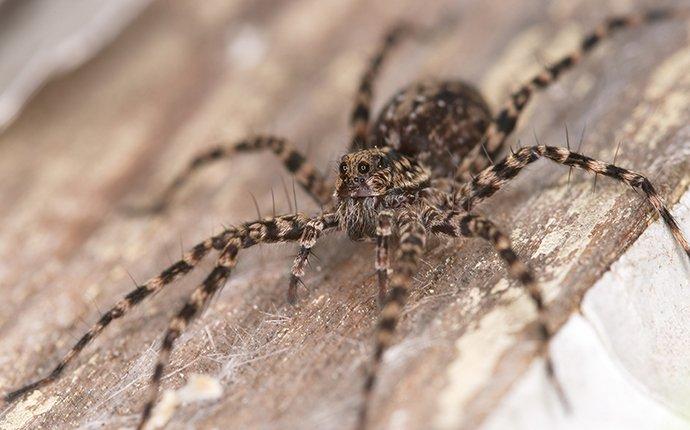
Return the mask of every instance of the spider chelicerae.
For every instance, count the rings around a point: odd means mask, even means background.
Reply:
[[[348,153],[341,158],[335,183],[331,183],[284,138],[273,136],[258,136],[214,148],[196,157],[165,191],[153,209],[160,212],[169,206],[176,193],[192,174],[205,165],[241,153],[267,149],[275,153],[309,195],[324,208],[321,212],[311,216],[299,213],[270,217],[228,228],[195,246],[158,276],[137,287],[103,315],[64,357],[49,375],[6,395],[4,400],[11,402],[31,391],[54,382],[86,346],[112,322],[149,296],[188,273],[213,250],[219,252],[215,267],[196,289],[170,323],[164,337],[139,426],[143,428],[150,419],[164,371],[176,339],[227,280],[241,250],[260,243],[295,242],[300,246],[292,268],[286,298],[293,304],[311,249],[323,234],[343,230],[353,240],[374,240],[376,244],[375,266],[381,310],[376,332],[374,355],[364,380],[364,392],[357,420],[358,428],[366,427],[369,402],[384,352],[392,342],[394,332],[429,235],[480,238],[490,243],[506,264],[511,275],[524,285],[539,315],[538,334],[546,357],[547,371],[555,383],[554,371],[548,356],[548,343],[554,332],[549,327],[544,300],[532,273],[518,258],[508,238],[489,219],[471,212],[479,203],[490,197],[529,164],[541,158],[547,158],[557,163],[613,178],[639,190],[663,219],[676,240],[690,257],[690,246],[649,180],[635,172],[573,152],[566,148],[540,145],[520,148],[499,161],[506,140],[514,130],[521,113],[534,93],[549,86],[602,41],[618,30],[674,18],[687,18],[688,11],[659,9],[608,19],[582,40],[578,49],[547,67],[512,94],[503,108],[494,116],[480,93],[463,81],[421,81],[402,89],[383,108],[375,122],[370,121],[373,87],[387,54],[407,36],[422,36],[429,31],[410,24],[399,24],[388,32],[361,79],[351,117],[352,137]],[[398,242],[394,258],[390,258],[391,240]]]

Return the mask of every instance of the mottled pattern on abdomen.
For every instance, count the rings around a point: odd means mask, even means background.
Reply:
[[[487,104],[477,90],[468,84],[458,81],[422,81],[406,87],[390,99],[383,108],[372,129],[375,139],[368,144],[378,146],[391,146],[399,152],[420,162],[430,168],[433,177],[441,177],[452,176],[461,159],[480,141],[491,120],[491,113]]]

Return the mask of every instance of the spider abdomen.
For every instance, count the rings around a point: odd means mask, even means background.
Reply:
[[[402,154],[415,159],[430,168],[433,177],[443,177],[452,175],[460,161],[480,140],[491,121],[491,111],[481,94],[469,84],[459,81],[434,81],[429,80],[416,83],[402,89],[384,105],[372,129],[375,145],[392,147]]]

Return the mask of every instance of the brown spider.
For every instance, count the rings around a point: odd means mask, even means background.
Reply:
[[[195,246],[159,275],[133,290],[105,314],[74,346],[48,376],[5,395],[5,400],[10,403],[26,393],[55,381],[80,352],[113,321],[146,298],[192,270],[212,249],[221,252],[213,270],[195,290],[168,326],[151,381],[149,396],[138,428],[143,428],[149,420],[175,340],[226,281],[236,263],[238,251],[260,243],[297,242],[301,246],[292,268],[287,297],[292,304],[311,249],[323,234],[343,229],[352,240],[375,240],[379,299],[382,307],[376,331],[375,352],[364,383],[364,393],[357,421],[358,429],[366,426],[369,401],[383,354],[390,343],[429,234],[457,237],[477,237],[488,241],[508,266],[509,273],[525,286],[539,314],[539,334],[549,373],[553,380],[553,370],[547,354],[548,341],[554,334],[547,323],[544,301],[530,271],[517,257],[508,238],[490,220],[470,212],[476,205],[491,196],[529,164],[543,157],[564,165],[607,176],[639,189],[668,226],[676,240],[690,257],[690,246],[648,179],[638,173],[573,152],[565,148],[540,145],[522,148],[492,165],[490,160],[498,156],[532,94],[550,85],[564,72],[570,69],[598,44],[617,30],[679,17],[687,17],[688,11],[659,10],[608,19],[582,41],[579,49],[549,66],[514,93],[495,117],[479,92],[462,81],[414,83],[398,92],[385,106],[374,124],[370,124],[373,84],[388,53],[407,35],[420,34],[420,30],[410,25],[398,25],[388,33],[361,80],[351,118],[353,133],[349,153],[342,156],[334,186],[282,137],[258,136],[232,144],[219,146],[196,157],[165,191],[154,209],[163,211],[192,173],[208,163],[229,157],[237,153],[268,149],[274,152],[310,196],[325,208],[321,213],[311,216],[299,213],[270,217],[229,228]],[[389,248],[392,236],[398,243],[394,265],[390,267]]]

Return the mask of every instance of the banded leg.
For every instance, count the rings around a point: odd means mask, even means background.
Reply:
[[[182,276],[190,272],[212,249],[222,250],[232,235],[231,231],[227,230],[198,244],[185,253],[182,258],[153,278],[133,290],[108,311],[102,315],[98,322],[89,329],[63,358],[47,377],[28,384],[4,396],[5,402],[12,402],[24,394],[48,385],[58,379],[68,365],[78,356],[80,352],[102,332],[112,321],[121,318],[133,307],[140,303],[146,298]]]
[[[686,253],[690,258],[690,246],[680,229],[676,221],[667,208],[649,180],[639,173],[582,155],[561,147],[538,145],[539,146],[525,147],[520,149],[497,164],[484,170],[471,181],[462,185],[454,197],[457,208],[462,208],[468,211],[481,201],[491,196],[529,164],[543,157],[564,165],[574,167],[615,179],[642,191],[648,201],[663,219],[677,242],[682,246]]]
[[[591,33],[583,38],[579,47],[574,51],[547,67],[518,89],[512,93],[508,101],[495,117],[486,132],[482,144],[475,147],[465,158],[456,171],[456,178],[466,181],[490,164],[492,159],[496,157],[501,150],[506,139],[514,130],[521,114],[534,93],[544,89],[556,81],[561,74],[571,69],[577,64],[602,41],[612,36],[617,31],[676,18],[688,18],[689,10],[652,9],[642,13],[609,18]]]
[[[453,237],[479,237],[489,242],[506,264],[510,275],[520,281],[526,289],[535,306],[538,317],[538,326],[542,350],[545,354],[547,374],[552,384],[556,389],[563,403],[567,405],[564,393],[559,383],[556,379],[551,358],[548,352],[548,343],[553,335],[547,324],[548,318],[542,294],[532,274],[526,266],[520,261],[512,248],[510,239],[504,234],[489,220],[481,216],[455,211],[442,211],[428,206],[424,211],[423,216],[424,223],[431,232],[438,234],[443,234]]]
[[[402,41],[404,37],[412,32],[413,28],[409,23],[400,23],[391,28],[386,34],[381,44],[376,53],[371,59],[361,79],[355,98],[355,104],[350,117],[350,123],[352,130],[352,138],[350,146],[350,152],[367,147],[367,140],[369,133],[369,124],[371,113],[371,107],[373,96],[373,85],[379,74],[384,61],[393,49]]]
[[[244,224],[234,230],[234,234],[228,239],[214,268],[205,280],[194,290],[189,299],[171,322],[167,329],[151,381],[149,396],[142,415],[138,428],[142,430],[150,418],[158,393],[164,370],[168,364],[174,342],[213,295],[224,285],[236,263],[239,250],[250,247],[259,243],[292,242],[298,241],[302,237],[307,224],[312,220],[301,214],[296,214],[272,218],[267,218],[263,220]]]
[[[173,344],[192,319],[214,294],[225,283],[236,263],[237,253],[241,246],[241,239],[236,237],[231,239],[222,252],[213,270],[203,282],[194,291],[188,300],[168,327],[160,350],[158,359],[149,388],[149,394],[138,429],[143,429],[150,418],[158,393],[164,370],[169,362]]]
[[[229,158],[238,153],[251,152],[268,149],[280,158],[287,170],[294,175],[297,182],[317,203],[325,204],[330,200],[329,189],[322,174],[284,138],[272,136],[259,136],[245,139],[230,145],[221,145],[215,146],[196,156],[190,163],[169,185],[164,191],[158,200],[149,210],[156,212],[161,212],[167,209],[175,195],[191,176],[201,168],[214,162]]]
[[[386,210],[379,213],[376,234],[376,257],[375,268],[377,272],[378,294],[378,301],[380,306],[383,306],[385,300],[388,287],[388,271],[390,270],[389,247],[389,238],[392,232],[393,212]]]
[[[434,233],[447,235],[453,237],[479,237],[491,243],[499,255],[507,264],[510,275],[518,280],[524,285],[533,301],[540,317],[542,327],[540,331],[547,338],[548,332],[543,315],[545,309],[542,295],[532,275],[525,265],[519,259],[512,249],[510,239],[505,235],[489,220],[478,215],[455,211],[442,211],[427,206],[423,214],[424,224]]]
[[[375,385],[383,354],[392,342],[395,329],[407,297],[412,278],[416,271],[425,248],[426,240],[426,230],[420,219],[419,215],[410,210],[404,210],[398,217],[397,221],[400,238],[400,244],[396,254],[395,268],[390,281],[391,288],[386,297],[381,312],[376,329],[375,353],[367,373],[363,390],[363,397],[359,412],[357,428],[364,429],[366,425],[369,405],[372,392]]]
[[[392,51],[407,37],[412,35],[420,39],[428,39],[439,33],[443,32],[457,21],[457,15],[447,14],[432,26],[425,27],[403,22],[397,24],[388,30],[375,54],[371,59],[361,78],[355,98],[355,104],[351,113],[350,122],[352,130],[352,138],[350,146],[350,152],[368,147],[369,128],[373,95],[373,86],[380,73],[383,63]]]
[[[326,214],[308,222],[300,240],[300,248],[292,266],[290,280],[287,295],[287,302],[293,305],[297,299],[297,286],[301,283],[301,279],[304,275],[306,263],[313,247],[324,231],[332,230],[338,226],[338,218],[333,214]]]

